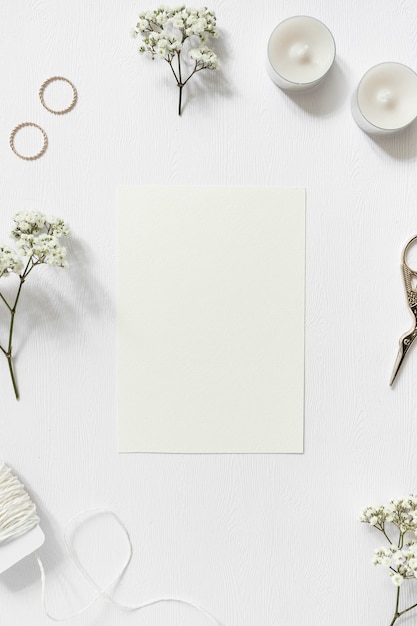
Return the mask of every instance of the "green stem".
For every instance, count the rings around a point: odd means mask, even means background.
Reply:
[[[398,586],[397,593],[396,602],[395,613],[392,620],[389,626],[393,626],[397,619],[406,613],[416,608],[417,608],[417,603],[414,604],[406,609],[402,611],[399,611],[399,601],[400,589]]]
[[[8,346],[6,356],[8,363],[9,370],[12,381],[13,387],[15,394],[16,400],[20,399],[19,398],[19,393],[15,377],[12,358],[12,350],[13,334],[16,309],[20,296],[22,287],[25,279],[23,274],[20,278],[20,282],[15,301],[13,307],[10,311],[10,320],[9,335]]]
[[[181,116],[182,100],[182,93],[183,85],[181,84],[179,84],[179,102],[178,111],[178,115]]]
[[[11,308],[9,304],[3,295],[0,292],[0,297],[3,301],[6,306],[9,310],[10,312],[11,310]]]
[[[395,612],[392,620],[390,624],[390,626],[393,626],[396,621],[400,616],[401,615],[398,610],[399,606],[400,588],[400,587],[397,588],[396,601]]]
[[[402,611],[398,614],[400,616],[417,607],[417,603],[413,605]]]
[[[12,361],[12,355],[9,353],[7,356],[9,371],[11,376],[13,387],[15,394],[16,400],[19,400],[19,393],[16,381],[15,379],[13,366]]]
[[[181,116],[182,102],[182,93],[183,87],[181,71],[181,67],[180,52],[177,52],[178,68],[178,80],[179,94],[179,98],[178,115]]]
[[[11,307],[5,300],[3,296],[1,296],[3,300],[7,305],[10,312],[10,321],[8,343],[7,350],[0,346],[1,351],[2,351],[7,359],[10,374],[16,399],[17,401],[19,398],[19,393],[13,366],[13,357],[12,352],[14,324],[17,306],[19,301],[23,284],[27,276],[34,267],[31,256],[23,272],[20,276],[20,282],[14,302],[13,307]]]
[[[385,529],[385,523],[383,523],[380,525],[375,526],[377,530],[381,531],[391,545],[392,545],[392,541],[388,535]]]
[[[170,58],[166,59],[171,69],[177,83],[178,85],[179,81],[178,78],[172,65],[172,60],[173,59]]]
[[[199,71],[201,70],[197,69],[197,61],[193,70],[188,77],[183,83],[183,86],[185,86],[192,76]]]
[[[197,68],[197,62],[194,69],[183,83],[181,77],[180,57],[180,53],[178,53],[179,78],[178,82],[177,83],[180,91],[179,92],[179,103],[178,114],[181,115],[182,99],[182,91],[185,86],[193,75],[199,71],[200,71],[205,68]]]

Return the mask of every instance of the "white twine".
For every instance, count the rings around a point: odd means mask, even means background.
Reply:
[[[38,525],[39,521],[35,505],[26,491],[23,485],[4,462],[0,462],[0,545],[4,542],[10,539],[26,533],[33,528]]]
[[[96,592],[88,604],[78,611],[68,616],[56,617],[49,612],[46,603],[46,576],[44,567],[39,555],[35,553],[41,576],[41,592],[43,609],[47,617],[55,622],[62,622],[71,620],[86,612],[100,598],[108,601],[121,610],[128,612],[134,612],[161,603],[179,603],[193,608],[202,614],[217,626],[223,625],[205,609],[190,601],[175,597],[159,598],[137,605],[126,605],[115,600],[109,591],[123,576],[133,556],[133,549],[131,539],[127,529],[120,519],[113,511],[105,509],[88,509],[73,516],[67,524],[64,531],[64,542],[68,556],[83,577]],[[127,557],[123,566],[106,586],[100,587],[93,579],[82,564],[76,554],[69,538],[69,531],[75,521],[81,517],[90,516],[100,514],[109,514],[121,528],[125,535],[128,547]],[[36,513],[36,508],[22,484],[13,474],[8,466],[0,461],[0,544],[8,539],[12,539],[27,532],[39,524],[39,518]]]
[[[64,531],[64,542],[68,556],[85,580],[89,583],[96,593],[88,604],[78,611],[68,616],[60,617],[53,616],[48,610],[46,604],[46,577],[44,568],[41,560],[36,553],[36,558],[41,572],[42,594],[42,604],[47,617],[56,622],[60,622],[67,621],[79,616],[88,610],[98,599],[103,598],[121,610],[128,612],[134,612],[159,603],[178,603],[192,607],[207,617],[210,621],[218,626],[222,626],[220,622],[205,609],[194,603],[180,598],[159,598],[137,605],[128,605],[121,603],[114,599],[112,595],[108,593],[109,589],[121,579],[130,563],[133,555],[133,549],[130,536],[128,530],[118,516],[113,511],[105,509],[88,509],[77,514],[72,517],[67,524]],[[81,517],[96,514],[107,514],[113,517],[116,522],[123,530],[128,544],[128,553],[124,564],[119,571],[113,578],[110,583],[101,588],[93,579],[79,560],[71,544],[69,537],[69,532],[71,527],[76,520]]]

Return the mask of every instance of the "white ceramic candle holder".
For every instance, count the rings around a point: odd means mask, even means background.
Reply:
[[[336,51],[334,38],[329,30],[321,21],[309,16],[295,16],[282,21],[273,31],[269,39],[267,49],[267,70],[270,77],[279,87],[285,90],[295,92],[303,92],[308,91],[317,86],[325,77],[334,63]]]
[[[392,62],[377,64],[369,69],[362,78],[353,96],[351,106],[353,117],[360,128],[369,134],[386,135],[398,132],[410,125],[417,117],[417,74],[410,68],[400,63]]]

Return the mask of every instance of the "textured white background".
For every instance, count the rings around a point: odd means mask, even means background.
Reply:
[[[23,399],[17,404],[13,398],[5,362],[0,362],[0,456],[18,472],[38,503],[47,540],[41,551],[47,569],[49,602],[56,615],[76,610],[91,594],[70,566],[62,545],[62,532],[68,518],[81,509],[99,505],[115,509],[131,531],[136,558],[117,595],[129,603],[169,594],[184,596],[209,608],[226,626],[389,625],[395,591],[384,571],[374,570],[369,561],[380,537],[356,521],[361,506],[417,490],[417,352],[411,354],[394,390],[388,387],[399,335],[410,326],[399,266],[402,245],[417,232],[417,126],[397,138],[373,140],[361,132],[351,119],[349,101],[355,85],[369,66],[389,59],[417,67],[417,4],[412,0],[354,0],[212,1],[223,36],[218,43],[222,73],[197,77],[188,85],[183,119],[176,117],[176,89],[166,66],[140,57],[128,32],[138,11],[152,5],[136,0],[91,1],[79,0],[3,0],[0,6],[0,176],[1,240],[7,240],[11,217],[17,210],[35,208],[64,216],[72,225],[68,272],[38,271],[26,285],[16,329],[17,369]],[[307,190],[306,386],[304,455],[228,456],[116,455],[116,187],[121,184],[158,184],[306,186]],[[273,85],[264,71],[265,44],[273,27],[285,17],[302,13],[321,18],[334,33],[339,56],[327,84],[313,94],[290,98]],[[34,558],[29,558],[0,577],[0,626],[49,624],[41,609],[39,576]],[[108,518],[83,526],[75,537],[87,565],[103,583],[111,578],[124,550],[121,537]],[[204,626],[208,621],[187,607],[157,606],[135,615],[124,614],[103,602],[75,622],[84,625]],[[43,80],[57,73],[72,78],[80,92],[79,104],[71,114],[55,118],[41,107],[36,93]],[[51,143],[45,156],[33,164],[19,160],[8,148],[8,136],[15,124],[27,120],[42,124]],[[412,614],[403,623],[415,623]]]

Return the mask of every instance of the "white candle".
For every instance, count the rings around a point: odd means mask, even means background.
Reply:
[[[417,116],[417,74],[410,68],[400,63],[388,62],[376,65],[366,72],[359,84],[357,89],[352,98],[352,114],[359,127],[370,134],[390,134],[403,129],[413,122]]]
[[[268,58],[267,69],[270,77],[280,88],[291,91],[306,91],[316,86],[325,76],[333,64],[335,57],[335,43],[332,35],[328,28],[317,19],[307,16],[294,16],[283,21],[275,28],[270,37],[267,49]]]

